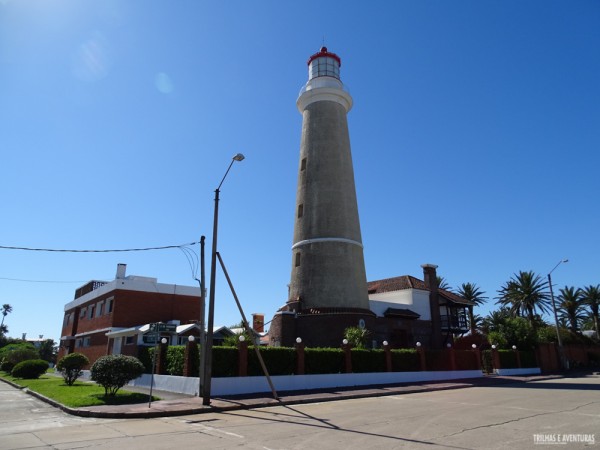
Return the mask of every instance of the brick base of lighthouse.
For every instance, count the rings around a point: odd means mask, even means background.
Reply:
[[[430,321],[402,319],[398,318],[376,317],[371,311],[320,313],[316,314],[306,313],[296,313],[292,311],[280,311],[274,316],[270,326],[269,334],[271,346],[293,347],[298,337],[302,339],[303,344],[307,347],[338,347],[342,344],[345,328],[363,325],[369,332],[367,347],[381,347],[383,341],[387,341],[392,348],[413,347],[417,341],[428,347],[432,344],[432,325]]]

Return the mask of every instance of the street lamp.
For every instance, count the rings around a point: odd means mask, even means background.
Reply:
[[[203,388],[203,405],[210,405],[211,383],[212,361],[212,351],[214,320],[215,286],[216,280],[216,265],[217,245],[218,223],[218,209],[220,189],[234,162],[241,161],[245,158],[243,154],[239,153],[233,157],[231,162],[220,183],[215,191],[214,206],[213,236],[212,243],[211,266],[210,289],[209,299],[208,320],[205,346],[204,357],[204,373],[200,375],[204,377]]]
[[[568,364],[566,360],[565,361],[562,339],[560,334],[559,325],[557,314],[557,310],[554,297],[551,277],[551,273],[562,263],[567,263],[569,259],[563,259],[558,262],[553,269],[549,272],[547,276],[550,290],[551,298],[552,305],[558,342],[559,358],[563,369],[568,369]]]

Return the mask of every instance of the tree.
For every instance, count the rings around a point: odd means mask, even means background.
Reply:
[[[489,297],[484,296],[485,292],[481,291],[479,287],[474,283],[467,282],[462,284],[457,290],[456,293],[463,298],[472,302],[477,306],[482,305]],[[470,323],[471,334],[475,333],[477,329],[477,325],[474,314],[472,305],[469,305],[469,309]]]
[[[344,337],[352,347],[362,349],[366,348],[366,344],[370,333],[366,328],[354,327],[349,327],[344,330]]]
[[[499,295],[497,303],[503,306],[508,307],[513,317],[526,317],[534,328],[537,326],[536,319],[537,312],[548,312],[550,300],[549,302],[548,282],[543,279],[540,275],[536,275],[533,271],[521,271],[517,274],[514,274],[509,281],[504,284],[498,292]]]
[[[10,313],[11,313],[13,308],[10,304],[3,304],[0,310],[2,314],[2,320],[0,324],[0,334],[5,335],[3,334],[7,334],[8,330],[8,329],[4,324],[5,317]]]
[[[119,389],[132,380],[137,378],[143,374],[144,370],[143,364],[135,357],[123,355],[108,355],[99,358],[92,366],[90,371],[91,379],[105,388],[105,396],[109,396],[114,397]]]
[[[75,352],[67,355],[60,359],[57,364],[56,369],[61,372],[63,378],[68,386],[72,386],[79,376],[81,376],[83,367],[89,364],[88,358],[84,355],[80,353]]]
[[[47,339],[42,342],[39,348],[40,359],[46,360],[51,363],[55,362],[55,358],[57,353],[57,347],[55,341],[52,339]]]
[[[594,328],[596,333],[596,337],[600,339],[599,320],[600,298],[600,285],[591,285],[583,288],[581,292],[581,297],[584,303],[589,306],[594,324]]]
[[[447,281],[446,281],[444,277],[438,276],[435,278],[437,279],[438,289],[446,290],[451,292],[451,288]]]
[[[568,322],[570,331],[574,333],[579,330],[579,322],[585,318],[582,310],[583,300],[581,297],[581,291],[578,287],[576,290],[573,286],[566,286],[560,290],[560,295],[558,295],[560,316]]]

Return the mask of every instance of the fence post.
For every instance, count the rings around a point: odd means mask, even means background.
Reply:
[[[248,342],[242,339],[240,339],[238,343],[238,376],[243,377],[247,376],[248,372]],[[239,337],[241,338],[244,336],[242,335]]]
[[[513,345],[512,348],[515,353],[517,365],[518,368],[522,368],[520,353],[521,352],[517,349],[516,345]]]
[[[186,344],[184,352],[184,358],[183,377],[191,377],[193,369],[193,363],[192,359],[193,355],[197,355],[199,353],[196,351],[194,351],[197,347],[194,336],[190,335]]]
[[[302,342],[302,340],[299,336],[296,340],[296,375],[305,375],[305,346]]]
[[[162,375],[166,374],[167,358],[167,351],[168,343],[163,343],[162,339],[159,345],[156,365],[157,363],[156,373]]]
[[[492,359],[492,363],[493,369],[497,369],[495,370],[501,369],[501,366],[500,359],[498,351],[495,344],[491,346]]]
[[[418,355],[419,353],[420,361],[420,365],[421,371],[425,371],[427,370],[426,357],[425,351],[420,342],[416,342],[417,351]]]
[[[478,370],[482,371],[483,370],[482,366],[481,353],[479,349],[476,344],[472,344],[472,348],[475,356]]]
[[[386,370],[388,372],[392,372],[392,363],[391,350],[388,342],[387,341],[383,341],[383,348],[385,356]]]
[[[352,373],[352,365],[351,350],[351,346],[345,338],[343,341],[342,348],[343,352],[344,350],[345,368],[345,373]]]
[[[449,342],[447,346],[448,357],[450,369],[451,371],[455,371],[457,370],[456,361],[456,357],[455,350]]]

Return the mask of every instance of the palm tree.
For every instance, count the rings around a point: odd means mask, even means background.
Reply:
[[[596,336],[598,339],[600,336],[599,327],[599,320],[600,298],[600,285],[590,285],[581,290],[581,296],[584,303],[588,305],[591,311],[591,315],[593,319]]]
[[[480,290],[480,288],[474,283],[467,282],[469,283],[464,283],[458,288],[456,293],[463,298],[472,302],[477,306],[482,305],[489,297],[484,296],[485,292]],[[471,334],[474,334],[477,328],[477,325],[473,311],[473,305],[469,305],[470,326],[471,330]]]
[[[517,274],[514,274],[499,291],[498,303],[509,308],[512,316],[522,316],[526,317],[534,328],[536,328],[536,314],[538,310],[541,312],[547,312],[549,308],[549,301],[548,282],[543,279],[540,275],[536,275],[533,271],[521,271]]]
[[[583,301],[581,297],[581,290],[572,286],[566,286],[560,290],[560,295],[558,295],[560,316],[569,323],[569,328],[573,333],[577,332],[579,328],[578,325],[579,321],[584,320],[584,315],[582,309]]]
[[[12,312],[12,306],[9,304],[3,304],[1,309],[0,310],[2,314],[2,320],[0,324],[0,334],[6,334],[8,331],[7,327],[4,324],[5,317],[10,313]]]
[[[505,323],[506,319],[510,318],[512,315],[508,307],[502,307],[497,310],[490,312],[482,321],[481,327],[485,334],[489,333],[491,331],[498,331],[501,326]]]
[[[446,290],[447,291],[451,292],[451,288],[447,281],[446,281],[444,277],[438,276],[437,277],[438,289]]]

